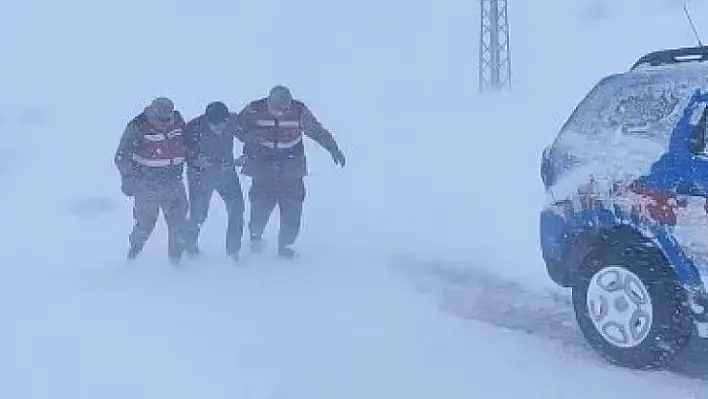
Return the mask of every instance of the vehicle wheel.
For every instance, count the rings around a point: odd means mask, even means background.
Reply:
[[[683,304],[685,295],[678,283],[672,270],[660,252],[655,248],[636,245],[619,248],[598,247],[587,257],[573,278],[573,305],[578,324],[587,341],[601,355],[613,364],[638,369],[660,367],[687,345],[693,330],[690,314]]]

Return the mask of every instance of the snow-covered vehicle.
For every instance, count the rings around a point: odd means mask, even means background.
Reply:
[[[642,57],[629,71],[609,76],[601,80],[576,107],[552,144],[544,149],[541,162],[541,176],[546,192],[546,201],[540,215],[540,243],[548,274],[557,285],[571,288],[576,320],[583,334],[593,348],[612,363],[633,368],[659,367],[685,347],[692,335],[708,339],[708,203],[708,152],[706,134],[708,99],[708,63],[705,63],[708,47],[695,47],[654,52]]]

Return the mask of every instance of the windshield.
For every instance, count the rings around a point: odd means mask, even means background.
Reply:
[[[675,126],[696,89],[706,87],[706,70],[702,68],[679,68],[637,72],[608,77],[597,84],[579,105],[564,126],[548,152],[546,181],[553,201],[571,198],[579,187],[592,179],[609,185],[621,181],[630,181],[647,173],[653,164],[668,150],[669,142]]]

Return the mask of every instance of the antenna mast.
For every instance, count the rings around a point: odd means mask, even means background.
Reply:
[[[481,9],[479,55],[479,88],[481,92],[492,90],[498,90],[511,85],[511,55],[509,37],[509,31],[507,7],[507,0],[480,0]]]
[[[698,43],[699,47],[703,47],[703,45],[700,39],[699,35],[691,17],[687,6],[688,0],[685,0],[683,8],[686,16],[690,26],[692,29]]]

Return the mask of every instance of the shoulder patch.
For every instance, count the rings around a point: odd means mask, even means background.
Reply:
[[[141,131],[143,130],[143,126],[148,122],[147,117],[143,112],[134,117],[128,124],[129,126],[132,125],[138,130]]]
[[[133,118],[132,121],[133,122],[137,124],[141,124],[147,121],[147,117],[144,112],[142,112]]]
[[[173,112],[175,120],[175,123],[180,125],[184,125],[185,123],[184,119],[179,111],[175,110]]]

